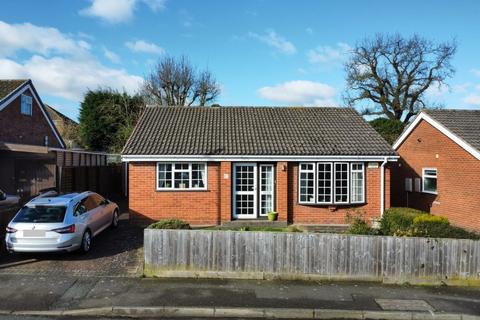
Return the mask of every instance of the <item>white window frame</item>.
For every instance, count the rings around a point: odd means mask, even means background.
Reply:
[[[316,197],[317,193],[316,189],[317,185],[316,178],[317,177],[316,170],[317,166],[315,162],[303,162],[298,164],[298,202],[302,204],[316,204]],[[313,180],[314,184],[313,189],[313,201],[301,201],[301,192],[300,194],[301,186],[301,173],[302,171],[310,173],[313,171]],[[311,170],[302,170],[301,168],[301,164],[312,165],[313,169]]]
[[[156,190],[159,191],[200,191],[208,189],[208,166],[206,162],[156,162]],[[171,187],[159,187],[159,164],[167,164],[171,165],[172,169],[172,177],[171,181],[172,181]],[[200,187],[194,188],[192,186],[192,164],[204,165],[205,169],[204,187]],[[189,188],[175,188],[175,172],[185,172],[189,172]],[[180,170],[175,168],[175,164],[188,164],[188,171],[186,169]]]
[[[422,193],[435,194],[435,195],[438,194],[438,172],[437,168],[422,168]],[[434,192],[432,191],[425,190],[425,178],[432,178],[436,179],[437,183],[437,191]],[[428,174],[424,173],[428,170],[432,170],[435,171],[435,176]]]
[[[311,205],[346,204],[365,204],[367,200],[366,197],[366,164],[363,162],[353,162],[339,161],[335,162],[321,161],[316,162],[299,162],[298,165],[297,190],[298,203],[301,204]],[[318,202],[318,170],[319,164],[331,164],[332,181],[331,182],[331,202]],[[300,187],[301,179],[301,171],[310,172],[312,171],[308,170],[301,170],[301,164],[313,164],[314,166],[313,175],[314,173],[314,197],[312,202],[305,201],[301,201]],[[335,168],[336,164],[347,164],[347,201],[345,202],[335,201],[336,191],[336,172]],[[351,174],[352,170],[351,169],[353,164],[358,164],[362,165],[363,183],[363,188],[362,192],[363,201],[351,201],[352,185],[351,183],[352,179]]]
[[[316,186],[315,191],[315,199],[317,204],[332,204],[334,201],[334,184],[335,180],[334,173],[334,162],[317,162],[316,165],[315,186]],[[329,164],[330,166],[330,173],[331,177],[330,182],[330,201],[320,201],[318,200],[319,196],[318,191],[318,174],[319,166],[322,164]]]
[[[28,95],[22,94],[21,97],[21,102],[20,111],[22,115],[32,116],[33,112],[33,101],[32,97]],[[30,108],[27,111],[29,111],[28,114],[25,109],[25,108],[28,104]]]
[[[352,182],[352,173],[356,173],[361,172],[362,174],[362,194],[361,192],[362,200],[360,201],[355,201],[351,200],[350,202],[353,204],[365,203],[366,201],[365,196],[366,198],[365,191],[365,164],[360,162],[354,162],[350,164],[350,199],[353,199],[352,194],[353,196],[353,186],[354,186]],[[356,169],[355,171],[353,168],[354,165],[361,165],[362,169],[360,170]]]
[[[351,178],[350,173],[350,166],[348,162],[335,162],[333,172],[334,170],[334,196],[333,200],[335,204],[349,204],[350,202],[350,182]],[[347,166],[347,199],[345,202],[341,201],[336,201],[336,170],[337,172],[336,167],[337,164],[341,164],[339,165],[346,164]]]

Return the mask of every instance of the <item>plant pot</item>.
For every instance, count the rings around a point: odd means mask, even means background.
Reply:
[[[271,212],[267,214],[269,222],[270,221],[276,221],[277,219],[278,213],[276,212]]]

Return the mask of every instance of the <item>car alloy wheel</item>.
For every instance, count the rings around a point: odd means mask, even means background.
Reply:
[[[92,241],[90,231],[86,231],[83,236],[82,239],[82,251],[86,253],[87,252],[91,249],[91,245]]]
[[[118,211],[116,209],[113,214],[112,225],[113,229],[114,228],[118,227],[119,221]]]

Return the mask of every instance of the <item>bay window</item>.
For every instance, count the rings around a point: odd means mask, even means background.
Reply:
[[[165,163],[159,162],[157,165],[157,190],[205,190],[207,186],[207,171],[205,163]]]
[[[365,203],[365,172],[363,163],[333,162],[319,162],[317,163],[299,163],[299,203],[310,204],[334,204]]]

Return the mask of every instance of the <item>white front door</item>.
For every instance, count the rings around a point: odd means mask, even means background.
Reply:
[[[238,163],[234,164],[233,177],[233,198],[233,217],[237,219],[253,219],[257,218],[257,165],[253,163]]]
[[[268,212],[274,210],[274,166],[270,164],[240,163],[235,163],[233,169],[233,217],[237,219],[253,219],[266,216]]]

